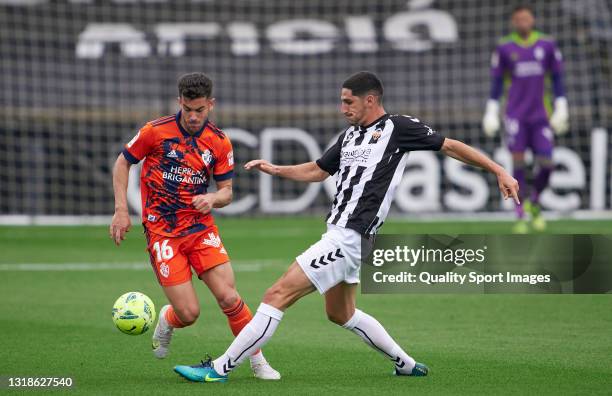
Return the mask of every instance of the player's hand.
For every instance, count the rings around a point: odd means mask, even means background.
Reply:
[[[505,199],[511,198],[515,201],[517,205],[521,203],[518,196],[519,186],[518,181],[509,174],[504,171],[497,175],[498,184],[500,191]]]
[[[491,137],[495,136],[500,127],[499,110],[499,104],[497,101],[490,99],[487,103],[485,114],[482,121],[482,125],[486,136]]]
[[[118,210],[114,213],[109,230],[109,235],[111,239],[113,239],[116,245],[119,246],[121,242],[125,239],[125,235],[131,227],[131,221],[127,210]]]
[[[271,175],[277,175],[277,167],[266,160],[260,159],[250,161],[244,165],[245,170],[257,169],[258,170]]]
[[[554,130],[557,135],[562,135],[566,133],[569,129],[569,115],[568,108],[567,99],[563,97],[559,97],[555,100],[554,107],[554,111],[550,119],[550,123]]]
[[[204,214],[207,214],[213,209],[215,201],[215,193],[210,193],[206,194],[197,195],[192,198],[192,204],[195,208],[195,209]]]

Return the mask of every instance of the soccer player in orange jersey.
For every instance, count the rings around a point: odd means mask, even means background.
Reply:
[[[233,271],[210,210],[227,206],[232,201],[233,153],[229,137],[207,119],[215,104],[212,94],[212,81],[202,73],[191,73],[181,77],[178,82],[180,112],[174,115],[163,117],[147,123],[126,146],[115,162],[113,176],[115,211],[110,228],[110,236],[118,246],[131,226],[127,205],[127,189],[130,166],[144,159],[141,175],[142,217],[152,267],[170,303],[160,310],[159,320],[153,336],[153,352],[157,358],[166,358],[173,330],[194,324],[200,313],[199,302],[191,281],[193,271],[209,288],[227,318],[233,334],[237,335],[252,318],[252,313],[236,291]],[[280,374],[269,365],[259,349],[250,358],[255,377],[263,379],[280,379]],[[215,179],[217,192],[207,192],[211,179]]]

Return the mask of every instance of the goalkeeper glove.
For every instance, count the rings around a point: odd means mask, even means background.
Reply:
[[[555,99],[554,106],[554,110],[552,115],[550,119],[550,123],[554,130],[557,135],[563,135],[568,131],[569,127],[569,122],[568,103],[566,97],[559,97]]]
[[[486,104],[486,108],[482,123],[485,134],[489,137],[493,137],[500,128],[499,109],[499,102],[493,99],[489,99]]]

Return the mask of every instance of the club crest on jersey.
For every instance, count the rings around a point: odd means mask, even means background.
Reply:
[[[205,165],[208,166],[210,165],[213,159],[212,153],[207,149],[201,155],[201,157]]]
[[[379,127],[379,129],[376,129],[372,134],[372,136],[368,144],[373,144],[377,143],[378,139],[382,136],[382,131]]]
[[[160,265],[160,271],[161,275],[167,278],[169,277],[170,269],[168,265],[164,262],[163,261]]]

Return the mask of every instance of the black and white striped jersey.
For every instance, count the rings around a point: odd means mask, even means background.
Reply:
[[[388,213],[396,189],[402,177],[408,152],[422,150],[440,150],[444,140],[442,136],[416,118],[410,116],[386,114],[368,126],[352,126],[339,136],[337,142],[324,153],[316,162],[319,167],[332,175],[336,174],[336,191],[331,210],[327,218],[327,223],[352,229],[363,235],[375,234],[382,225]]]

